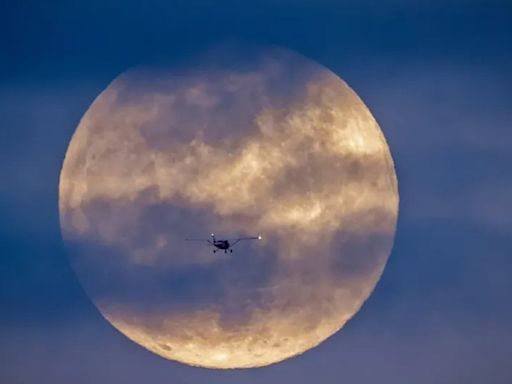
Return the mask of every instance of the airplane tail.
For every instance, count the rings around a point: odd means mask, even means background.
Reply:
[[[216,240],[215,237],[214,233],[211,234],[212,240],[212,241],[214,244]]]

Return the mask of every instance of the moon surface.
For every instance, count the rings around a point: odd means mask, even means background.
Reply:
[[[82,118],[70,142],[61,173],[59,191],[61,229],[76,275],[103,316],[128,338],[162,357],[191,365],[213,368],[244,368],[264,366],[301,354],[337,332],[360,308],[374,288],[383,271],[393,243],[398,211],[397,182],[392,157],[382,132],[366,106],[346,83],[325,67],[288,50],[270,47],[228,60],[205,59],[179,66],[136,68],[121,74],[98,96]],[[233,253],[215,253],[203,244],[183,242],[186,237],[207,237],[214,231],[219,238],[262,235],[264,240],[238,243]]]

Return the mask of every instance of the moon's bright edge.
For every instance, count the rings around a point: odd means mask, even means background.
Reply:
[[[397,183],[392,158],[380,128],[363,102],[340,78],[322,66],[288,51],[273,49],[255,54],[239,66],[222,67],[202,63],[187,69],[138,69],[120,75],[99,95],[83,117],[70,142],[61,173],[59,206],[62,232],[79,279],[105,318],[126,336],[160,356],[192,365],[214,368],[247,368],[272,364],[311,349],[340,329],[361,307],[381,275],[392,246],[398,211]],[[213,254],[208,247],[184,242],[184,238],[208,236],[212,231],[225,236],[263,235],[262,241],[237,245],[233,254]]]

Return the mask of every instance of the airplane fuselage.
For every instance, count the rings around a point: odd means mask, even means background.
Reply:
[[[226,250],[230,248],[230,244],[228,240],[218,240],[213,243],[213,245],[217,248],[222,250]]]

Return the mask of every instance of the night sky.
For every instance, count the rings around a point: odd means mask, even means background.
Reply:
[[[262,1],[253,3],[229,1],[25,1],[2,2],[0,11],[0,383],[206,383],[210,384],[347,383],[476,383],[503,384],[512,382],[512,239],[512,2],[494,0],[370,1]],[[250,370],[218,371],[188,367],[161,358],[132,343],[104,320],[81,288],[72,271],[61,239],[58,211],[58,180],[67,145],[80,119],[96,96],[120,73],[135,65],[157,61],[178,62],[204,49],[227,42],[284,46],[318,62],[342,77],[368,105],[385,134],[395,162],[400,192],[400,214],[394,248],[379,285],[359,313],[339,332],[318,347],[298,357],[273,366]]]

